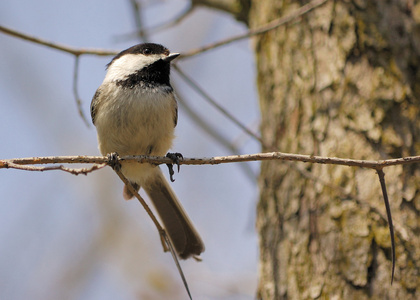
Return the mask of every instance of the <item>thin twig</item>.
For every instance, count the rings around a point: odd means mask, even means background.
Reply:
[[[186,114],[190,117],[193,122],[218,143],[232,154],[238,154],[240,151],[238,147],[234,144],[233,144],[231,140],[224,136],[222,132],[217,131],[208,121],[197,112],[193,110],[192,106],[186,100],[178,91],[177,94],[177,98],[178,102],[182,107],[182,112]],[[253,171],[248,164],[240,164],[240,168],[243,170],[245,175],[251,182],[255,182],[256,177]]]
[[[143,24],[142,11],[142,7],[139,1],[134,0],[130,0],[130,2],[132,9],[134,20],[136,27],[136,37],[139,37],[143,42],[147,42],[149,40],[148,35],[149,37],[149,32],[146,30],[142,28],[144,28]]]
[[[90,124],[83,110],[81,98],[79,97],[78,90],[78,84],[79,64],[79,60],[80,56],[76,54],[75,59],[73,77],[73,92],[75,99],[78,111],[79,114],[82,119],[87,127],[89,128]]]
[[[129,33],[118,36],[118,40],[122,40],[131,39],[137,37],[144,39],[145,34],[149,35],[154,34],[172,27],[175,26],[181,22],[192,13],[194,9],[194,5],[190,4],[183,11],[172,20],[163,23],[146,29],[140,29],[137,22],[136,23],[138,28],[136,32]],[[136,0],[130,0],[130,2],[135,2],[136,4],[132,4],[133,9],[137,11],[139,10],[139,6]]]
[[[89,168],[68,168],[62,165],[54,166],[44,166],[46,167],[38,166],[31,166],[13,163],[14,162],[7,162],[7,164],[6,168],[9,168],[30,171],[38,171],[42,172],[44,171],[59,170],[70,173],[74,175],[78,175],[80,174],[87,175],[87,174],[96,170],[102,169],[104,167],[108,165],[106,164],[95,164],[93,165]],[[2,165],[0,161],[0,166]]]
[[[148,29],[148,33],[151,34],[156,33],[158,32],[172,27],[175,26],[181,22],[193,12],[195,7],[192,3],[189,3],[187,7],[178,15],[173,19],[169,21],[159,25],[153,27]]]
[[[114,169],[114,170],[133,195],[136,197],[144,208],[147,213],[152,220],[156,227],[160,235],[164,237],[166,235],[164,230],[148,205],[144,199],[140,196],[138,192],[132,185],[127,178],[123,175],[121,171],[115,168]]]
[[[230,120],[239,127],[245,132],[252,137],[258,141],[262,144],[264,144],[263,140],[258,135],[253,132],[238,120],[235,116],[230,113],[207,94],[192,78],[187,75],[181,70],[177,64],[174,64],[173,67],[178,73],[185,81],[187,83],[197,92],[208,102],[220,112],[228,119]]]
[[[185,288],[190,299],[191,300],[192,300],[192,298],[188,284],[182,269],[175,251],[171,242],[169,238],[166,233],[165,231],[164,234],[164,240],[167,244],[169,248],[171,254],[175,263],[182,280]]]
[[[106,56],[115,55],[119,52],[115,51],[98,49],[80,48],[77,48],[52,42],[23,33],[0,25],[0,32],[2,32],[15,37],[51,48],[72,54],[77,56],[82,55],[91,55]]]
[[[162,241],[166,242],[162,244],[165,252],[169,250],[171,254],[180,275],[182,280],[190,299],[192,299],[188,284],[185,277],[172,243],[163,227],[162,227],[152,211],[146,201],[142,198],[138,192],[129,181],[122,173],[118,168],[113,168],[116,173],[128,188],[131,193],[137,198],[155,225],[158,231]]]
[[[303,6],[286,16],[275,20],[258,28],[250,30],[246,33],[231,37],[220,41],[182,54],[182,55],[179,59],[187,58],[204,52],[230,43],[257,35],[262,34],[286,24],[308,13],[314,9],[321,6],[329,0],[313,0],[313,1]],[[109,56],[116,55],[119,51],[98,49],[78,48],[73,47],[52,42],[26,34],[0,25],[0,32],[25,40],[75,55],[90,55]]]
[[[275,20],[267,24],[255,29],[250,30],[245,33],[234,36],[211,44],[197,49],[192,50],[186,53],[183,53],[179,59],[182,59],[197,55],[212,49],[240,40],[249,38],[253,36],[262,34],[277,28],[290,22],[308,13],[314,9],[321,6],[329,0],[313,0],[307,4],[302,6],[294,11],[288,15]]]
[[[393,224],[391,211],[385,182],[385,173],[384,173],[382,168],[377,168],[377,172],[381,186],[382,191],[385,205],[388,222],[389,229],[391,241],[392,261],[391,286],[392,284],[394,279],[395,263],[396,259],[395,246],[395,241]]]

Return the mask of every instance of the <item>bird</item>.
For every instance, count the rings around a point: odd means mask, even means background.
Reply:
[[[136,155],[164,156],[171,147],[175,137],[174,133],[178,118],[177,98],[170,83],[170,64],[180,54],[170,52],[167,48],[159,44],[151,43],[142,43],[131,47],[117,54],[107,65],[105,78],[94,95],[91,104],[91,119],[97,130],[98,148],[102,155],[109,155],[114,152],[121,156]],[[138,192],[141,187],[150,198],[179,257],[185,259],[192,257],[197,258],[206,249],[198,232],[162,172],[159,166],[146,163],[128,162],[121,162],[121,172]],[[122,196],[127,200],[134,196],[125,184]]]

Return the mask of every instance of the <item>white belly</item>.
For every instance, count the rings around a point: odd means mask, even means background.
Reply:
[[[137,89],[127,90],[131,96],[124,98],[118,93],[124,90],[118,89],[106,99],[108,100],[99,107],[95,120],[98,134],[99,150],[104,156],[110,153],[117,152],[120,156],[131,155],[150,155],[161,156],[165,155],[172,145],[174,135],[176,102],[172,94],[157,92],[159,91],[143,93]],[[132,181],[141,184],[154,166],[148,164],[130,163],[123,163],[122,170],[125,176]]]

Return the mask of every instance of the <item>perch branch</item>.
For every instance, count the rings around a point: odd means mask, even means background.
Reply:
[[[270,160],[293,161],[323,164],[341,165],[355,167],[368,168],[376,170],[379,177],[384,200],[391,240],[392,260],[391,285],[394,279],[395,263],[395,241],[393,223],[385,181],[383,169],[390,166],[420,163],[420,156],[414,156],[385,160],[360,160],[331,157],[326,157],[276,152],[269,153],[261,153],[242,155],[225,156],[206,158],[184,158],[180,159],[179,164],[199,165],[241,162]],[[111,165],[109,158],[104,156],[56,156],[52,157],[39,157],[7,159],[0,160],[0,169],[5,168],[10,168],[33,171],[62,170],[76,175],[81,174],[86,174],[95,170],[102,168],[106,165]],[[164,231],[146,203],[119,170],[115,170],[122,180],[141,203],[155,224],[162,238],[174,256],[173,250]],[[128,161],[135,161],[140,163],[165,164],[172,164],[172,159],[165,157],[148,156],[143,155],[139,156],[129,156],[117,157],[117,162]],[[32,166],[42,164],[58,164],[61,163],[90,163],[94,164],[91,168],[75,169],[68,168],[61,165],[57,166]],[[176,261],[177,267],[184,281],[184,284],[188,291],[188,287],[178,262]]]
[[[226,156],[219,156],[207,158],[186,158],[180,159],[179,164],[190,165],[203,165],[208,164],[213,165],[227,163],[273,160],[288,161],[295,161],[311,163],[339,165],[357,167],[368,168],[376,170],[390,166],[411,164],[420,162],[420,156],[412,156],[400,158],[384,160],[362,160],[332,157],[327,157],[308,155],[296,154],[277,152],[270,152],[266,153],[262,153]],[[105,156],[51,156],[47,157],[32,157],[26,158],[0,159],[0,169],[5,168],[15,168],[15,165],[57,164],[62,163],[82,163],[101,164],[108,163],[108,158]],[[138,156],[121,156],[118,161],[136,161],[140,163],[165,164],[172,164],[172,159],[165,157],[140,155]]]

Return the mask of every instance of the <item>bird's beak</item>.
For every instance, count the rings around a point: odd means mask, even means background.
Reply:
[[[168,56],[162,59],[163,60],[167,62],[170,62],[176,58],[181,54],[179,53],[170,53]]]

